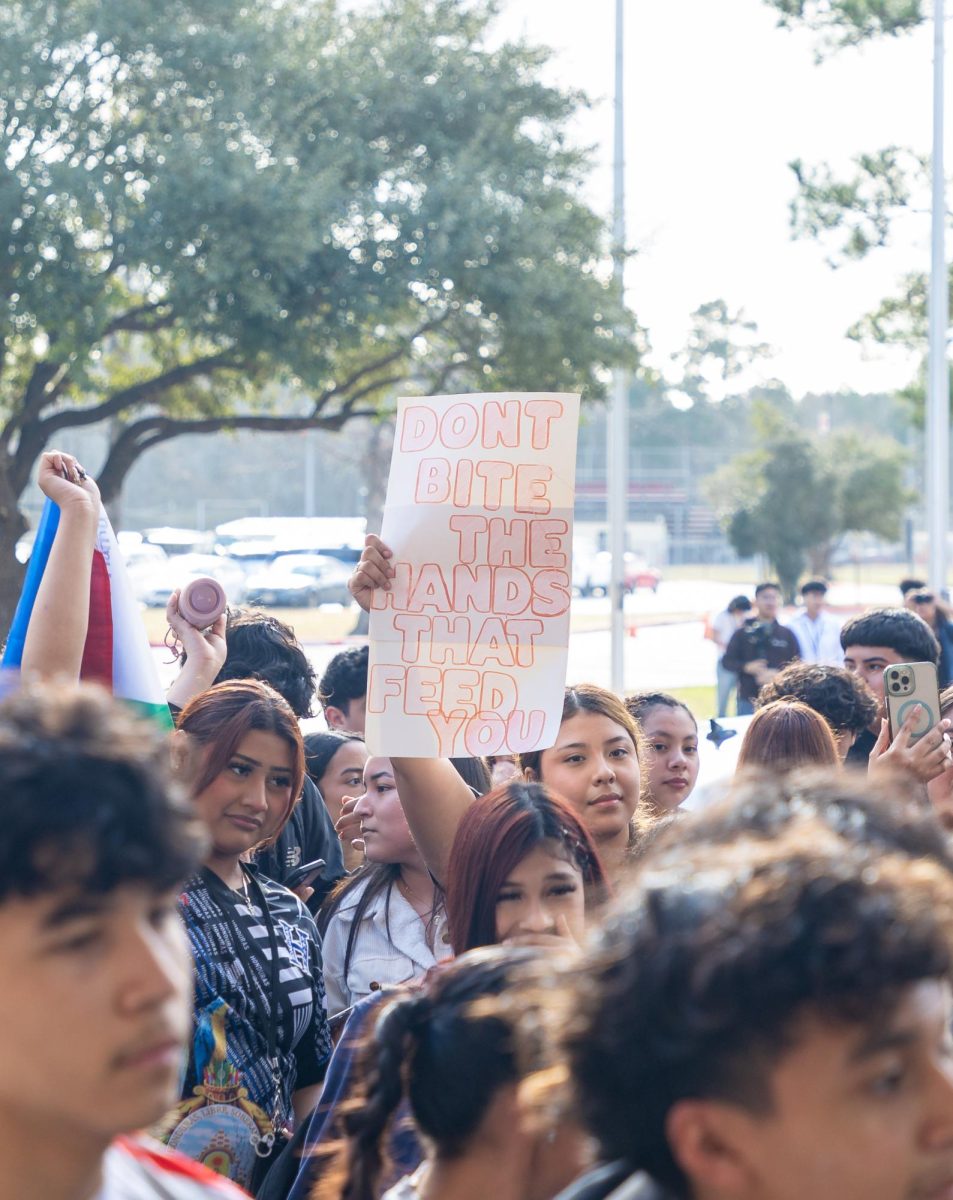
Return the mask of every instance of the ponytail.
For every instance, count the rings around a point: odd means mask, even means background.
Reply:
[[[405,1079],[413,1063],[417,1039],[430,1016],[431,1002],[425,994],[415,994],[389,1003],[382,1012],[364,1052],[364,1066],[366,1073],[366,1089],[362,1106],[347,1113],[344,1119],[344,1127],[348,1139],[346,1175],[339,1200],[375,1200],[384,1161],[383,1145],[387,1126],[405,1095]]]

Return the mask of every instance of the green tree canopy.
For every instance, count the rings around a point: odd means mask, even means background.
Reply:
[[[768,344],[758,340],[758,325],[746,316],[743,310],[732,313],[723,298],[701,304],[691,315],[691,322],[686,346],[672,358],[682,371],[682,378],[674,387],[694,402],[706,399],[722,399],[732,389],[737,390],[740,379],[755,363],[773,356],[774,351]]]
[[[800,577],[809,565],[813,573],[828,574],[832,553],[839,539],[848,532],[871,532],[886,539],[899,539],[903,512],[908,499],[903,486],[904,450],[889,438],[873,439],[854,430],[844,430],[823,438],[804,432],[765,402],[755,404],[752,420],[757,442],[753,450],[743,453],[710,478],[707,489],[710,501],[719,513],[733,546],[742,556],[765,555],[788,598],[793,600]]]
[[[21,526],[16,507],[38,453],[76,428],[111,421],[112,447],[97,472],[105,498],[115,494],[138,454],[179,434],[230,429],[338,428],[355,414],[373,412],[399,388],[428,392],[520,388],[601,390],[606,366],[636,358],[629,321],[605,265],[607,230],[579,196],[588,158],[568,144],[567,125],[583,99],[543,84],[544,52],[521,43],[489,46],[493,4],[448,0],[393,0],[359,13],[326,0],[279,0],[267,5],[236,5],[230,0],[48,0],[42,5],[0,0],[0,133],[5,170],[0,177],[0,213],[6,245],[0,263],[0,553],[5,559]]]
[[[930,206],[930,160],[904,147],[891,146],[857,155],[848,174],[836,174],[827,164],[809,165],[798,159],[790,164],[799,188],[791,206],[792,235],[813,240],[825,247],[832,268],[861,259],[891,241],[899,220],[922,222]],[[821,33],[823,47],[837,49],[876,37],[897,36],[922,24],[929,16],[921,0],[766,0],[781,13],[780,25],[804,25]],[[905,345],[919,357],[921,365],[916,377],[899,394],[914,424],[922,425],[925,401],[925,360],[927,347],[926,274],[913,272],[898,282],[898,290],[853,324],[847,335],[859,341]],[[949,283],[953,291],[953,271]]]
[[[818,32],[822,36],[821,49],[834,49],[859,44],[871,38],[887,35],[897,36],[919,25],[924,19],[924,0],[767,0],[768,5],[779,13],[779,24],[790,27],[800,24]]]

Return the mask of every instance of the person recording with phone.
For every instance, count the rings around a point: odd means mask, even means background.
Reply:
[[[841,631],[845,668],[863,680],[877,699],[878,709],[869,726],[856,739],[846,758],[846,764],[866,768],[872,763],[877,771],[896,766],[906,770],[922,783],[927,783],[945,770],[948,764],[949,744],[946,732],[951,726],[950,721],[938,721],[928,736],[914,741],[912,736],[917,717],[912,712],[901,729],[891,732],[884,697],[884,671],[891,666],[903,663],[937,663],[940,651],[936,638],[923,620],[905,608],[871,610],[847,621]]]
[[[800,657],[799,645],[795,634],[779,623],[777,617],[781,601],[781,587],[775,582],[761,582],[755,590],[756,615],[746,621],[731,637],[722,661],[725,669],[739,673],[737,715],[751,715],[754,711],[754,703],[761,687],[773,679],[778,670]]]

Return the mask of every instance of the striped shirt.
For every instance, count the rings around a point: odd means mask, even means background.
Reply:
[[[188,882],[178,901],[195,962],[195,1022],[181,1094],[184,1102],[194,1105],[196,1097],[216,1098],[234,1092],[237,1098],[223,1102],[237,1104],[239,1088],[267,1121],[263,1134],[274,1125],[277,1131],[292,1124],[292,1092],[321,1081],[331,1046],[325,1007],[319,934],[312,917],[294,894],[272,881],[258,876],[277,941],[279,965],[276,995],[272,995],[271,949],[268,926],[251,887],[247,897],[231,889],[205,868]],[[187,1124],[171,1114],[158,1126],[162,1136],[188,1153],[190,1143],[178,1140]],[[276,1045],[280,1083],[278,1093],[267,1053],[273,1008],[277,1018]],[[233,1173],[231,1177],[246,1186],[248,1181]],[[187,1115],[180,1104],[179,1118]]]

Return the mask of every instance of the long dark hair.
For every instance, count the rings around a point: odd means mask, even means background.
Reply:
[[[605,898],[607,881],[593,840],[567,802],[543,785],[513,780],[477,799],[466,810],[456,832],[448,865],[447,901],[448,931],[455,954],[496,943],[496,911],[498,895],[510,872],[538,846],[555,844],[566,860],[580,869],[587,892],[587,902]]]
[[[354,892],[363,887],[354,909],[348,934],[342,970],[342,982],[346,983],[355,944],[365,912],[379,895],[385,894],[385,930],[390,940],[390,928],[389,923],[391,894],[400,874],[400,863],[366,863],[341,880],[332,890],[322,904],[317,917],[318,928],[323,938],[331,920],[342,907],[347,898]],[[435,910],[438,896],[435,888]]]
[[[407,1097],[416,1126],[432,1143],[439,1158],[451,1158],[462,1154],[499,1090],[522,1076],[510,1016],[486,1009],[480,1002],[512,988],[515,972],[539,953],[529,949],[493,947],[476,951],[434,971],[423,989],[405,991],[384,1006],[364,1047],[362,1062],[365,1084],[364,1102],[344,1116],[347,1138],[346,1180],[338,1193],[335,1180],[329,1180],[330,1193],[344,1200],[375,1200],[382,1167],[385,1132],[401,1101]]]

